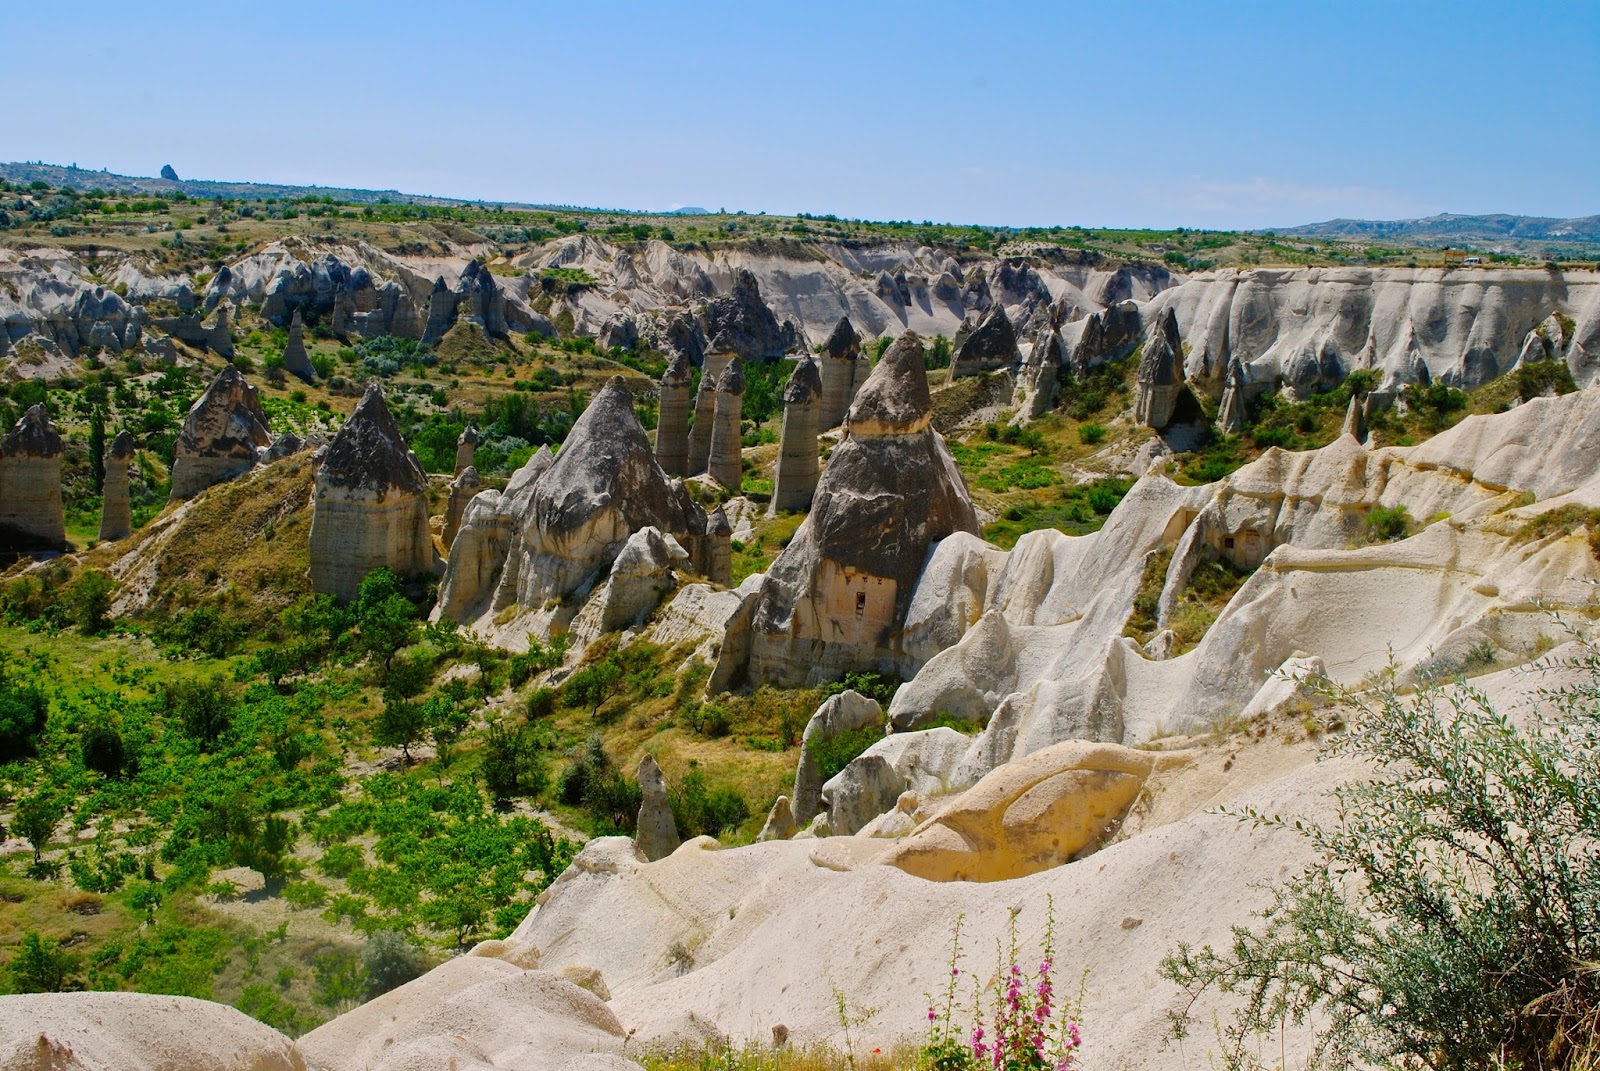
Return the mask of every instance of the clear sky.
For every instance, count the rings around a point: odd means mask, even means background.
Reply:
[[[1600,213],[1600,2],[1318,2],[964,3],[843,0],[648,3],[516,3],[497,0],[221,4],[97,2],[7,4],[0,67],[0,159],[31,159],[148,176],[169,161],[183,177],[383,188],[460,197],[650,209],[684,206],[1013,225],[1268,227],[1339,217],[1400,218],[1446,211],[1574,216]]]

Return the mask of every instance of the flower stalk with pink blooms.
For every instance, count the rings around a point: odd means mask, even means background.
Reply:
[[[974,974],[971,1008],[964,1008],[956,995],[962,974],[961,931],[964,917],[953,928],[949,978],[939,1000],[929,999],[928,1034],[919,1062],[922,1071],[1077,1071],[1082,1038],[1078,1017],[1079,998],[1064,1000],[1057,994],[1053,906],[1049,904],[1036,972],[1025,971],[1020,955],[1015,912],[1011,919],[1006,943],[997,950],[997,971],[986,986]],[[964,1033],[955,1021],[963,1011],[971,1014],[972,1024]]]

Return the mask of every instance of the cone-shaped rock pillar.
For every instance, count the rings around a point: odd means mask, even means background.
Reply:
[[[734,358],[722,372],[716,383],[714,415],[707,470],[710,476],[724,487],[737,492],[742,484],[742,439],[740,426],[745,380],[739,359]]]
[[[805,511],[809,509],[818,483],[820,468],[818,449],[819,417],[824,387],[816,358],[806,354],[797,364],[783,393],[784,412],[772,506],[774,511]]]
[[[655,447],[656,458],[663,471],[670,476],[687,476],[688,463],[690,387],[692,380],[691,366],[686,355],[680,351],[674,351],[660,384],[658,416]]]
[[[428,528],[427,477],[403,442],[380,387],[373,383],[329,446],[315,480],[310,538],[310,567],[313,590],[347,600],[354,597],[367,573],[384,566],[403,576],[433,571],[436,557]]]
[[[861,356],[861,341],[848,318],[841,318],[822,348],[820,365],[821,395],[818,417],[819,429],[835,428],[843,421],[857,386],[857,365]]]
[[[316,373],[304,345],[303,334],[303,322],[300,309],[296,306],[289,328],[283,359],[283,369],[308,383],[316,379]]]
[[[689,440],[687,475],[696,475],[707,471],[716,410],[716,387],[722,374],[736,355],[726,337],[719,335],[712,343],[705,355],[699,388],[695,396],[694,421]]]
[[[458,438],[456,456],[454,466],[454,475],[459,476],[468,468],[473,466],[475,452],[479,439],[479,434],[476,428],[469,425]]]
[[[1175,312],[1169,305],[1164,311],[1161,319],[1147,341],[1140,360],[1135,398],[1135,419],[1142,425],[1159,430],[1170,423],[1183,387],[1181,346]]]
[[[0,443],[0,552],[7,554],[62,550],[67,547],[61,486],[61,460],[65,444],[41,402],[30,407]]]
[[[482,485],[476,468],[469,465],[455,478],[450,487],[445,518],[444,535],[444,545],[447,551],[452,547],[462,518],[468,505],[481,489]]]
[[[102,513],[98,540],[105,542],[120,540],[128,537],[132,531],[129,473],[135,454],[135,443],[129,432],[122,430],[114,439],[104,458],[104,480],[102,494]]]
[[[749,673],[751,681],[796,684],[834,679],[853,671],[900,672],[901,633],[913,590],[931,544],[957,531],[979,533],[978,519],[952,455],[934,428],[921,339],[907,331],[887,350],[853,402],[844,425],[845,435],[823,471],[809,515],[768,571],[754,609]]]

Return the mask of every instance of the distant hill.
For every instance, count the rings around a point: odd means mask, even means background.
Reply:
[[[512,208],[554,210],[586,210],[584,206],[477,201],[388,190],[293,185],[133,176],[34,162],[0,163],[0,179],[21,183],[42,181],[55,188],[153,194],[180,192],[190,197],[206,199],[251,200],[273,198],[284,200],[328,196],[345,203],[367,204],[390,203],[438,206],[491,204]]]
[[[1339,219],[1302,226],[1276,229],[1275,233],[1284,236],[1385,239],[1435,245],[1453,242],[1493,243],[1498,242],[1544,242],[1600,244],[1600,215],[1564,219],[1506,214],[1464,215],[1446,213],[1417,219],[1390,221]]]

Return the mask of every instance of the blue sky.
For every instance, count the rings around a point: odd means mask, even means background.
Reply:
[[[169,161],[186,177],[374,187],[466,197],[653,209],[683,206],[1019,225],[1266,227],[1348,216],[1391,219],[1447,211],[1575,216],[1600,212],[1600,0],[1577,3],[1164,3],[860,3],[507,3],[495,2],[289,3],[265,5],[25,4],[6,12],[0,159],[35,159],[147,175]]]

